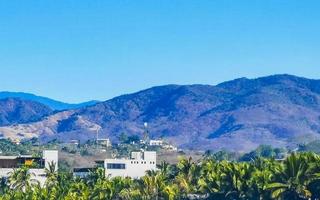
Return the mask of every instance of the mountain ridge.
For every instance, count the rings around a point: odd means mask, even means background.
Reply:
[[[30,93],[20,92],[15,92],[4,91],[0,92],[0,99],[11,98],[19,98],[23,100],[29,100],[37,102],[45,105],[49,107],[54,110],[62,110],[75,109],[87,106],[93,105],[99,102],[99,101],[94,100],[76,104],[66,103],[59,101],[46,97],[35,95]]]
[[[52,109],[40,103],[32,101],[27,100],[23,100],[19,98],[7,98],[3,99],[0,99],[0,126],[2,126],[23,123],[28,123],[41,120],[44,117],[49,115],[53,113]]]
[[[197,84],[191,85],[172,85],[158,86],[130,94],[122,95],[94,105],[63,113],[61,120],[56,114],[54,120],[49,116],[46,122],[41,121],[27,124],[22,124],[15,128],[22,132],[40,137],[43,141],[56,138],[60,140],[76,139],[85,140],[94,138],[98,129],[101,137],[109,137],[115,142],[122,131],[130,135],[136,134],[142,136],[144,129],[143,123],[148,121],[151,138],[157,138],[161,137],[181,148],[207,150],[228,149],[238,151],[249,151],[261,144],[270,144],[277,147],[293,146],[305,141],[320,138],[320,80],[310,79],[284,74],[251,79],[243,78],[228,81],[214,86]],[[0,130],[5,135],[15,136],[16,132],[12,127],[8,126]]]

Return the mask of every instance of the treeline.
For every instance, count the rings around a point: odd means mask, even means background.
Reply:
[[[204,157],[207,158],[211,158],[218,161],[226,160],[229,161],[239,161],[241,162],[254,160],[261,157],[265,158],[284,159],[291,151],[287,149],[281,148],[274,148],[270,145],[260,145],[254,150],[250,152],[246,153],[232,152],[225,150],[221,150],[217,152],[213,152],[209,150],[204,153]]]
[[[45,199],[88,200],[102,199],[109,200],[152,200],[156,199],[160,200],[165,199],[171,200],[180,199],[207,199],[218,200],[251,199],[255,200],[268,199],[283,199],[287,200],[314,199],[320,199],[320,156],[314,153],[293,153],[283,160],[267,159],[258,157],[253,160],[246,162],[217,161],[211,157],[206,157],[200,161],[196,162],[191,159],[183,158],[175,165],[170,165],[166,163],[161,164],[158,171],[149,171],[142,179],[135,180],[128,178],[115,178],[111,179],[106,177],[103,169],[98,169],[90,174],[87,178],[82,179],[73,177],[71,173],[58,173],[51,169],[46,170],[48,178],[44,187],[42,187],[32,179],[28,169],[24,167],[14,171],[8,179],[6,184],[2,179],[0,190],[0,200],[22,199],[39,200]]]

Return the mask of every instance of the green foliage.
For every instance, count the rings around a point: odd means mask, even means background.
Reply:
[[[9,140],[5,139],[0,139],[0,150],[3,155],[18,155],[23,152],[25,151],[22,149],[17,145]]]
[[[59,173],[55,171],[54,163],[51,163],[46,171],[47,180],[43,188],[33,179],[29,169],[24,166],[13,171],[8,179],[0,179],[0,200],[18,199],[36,200],[40,199],[65,200],[82,199],[142,200],[151,200],[155,199],[162,200],[212,199],[217,200],[244,200],[277,199],[282,200],[293,199],[320,199],[320,156],[314,153],[295,153],[288,155],[284,160],[285,152],[281,149],[275,149],[264,145],[251,152],[242,156],[238,154],[225,151],[213,152],[207,151],[204,155],[202,160],[196,161],[191,158],[181,157],[177,164],[160,163],[158,171],[151,171],[140,179],[121,178],[119,177],[111,179],[105,176],[105,171],[101,168],[91,172],[89,176],[83,179],[75,178],[70,172],[70,167],[67,162],[63,160],[59,161]],[[17,155],[25,153],[36,154],[44,148],[60,148],[64,151],[82,155],[94,154],[98,146],[92,141],[76,146],[64,146],[54,141],[46,145],[40,145],[36,138],[29,141],[24,141],[19,145],[7,140],[0,140],[0,148],[3,155]],[[118,155],[128,156],[128,152],[141,149],[140,143],[131,144],[127,141],[111,150]],[[318,143],[300,145],[300,150],[306,150],[311,147],[315,149]],[[125,141],[136,139],[124,135]],[[180,156],[186,156],[182,152]]]
[[[126,142],[127,143],[139,143],[140,141],[140,137],[137,135],[133,135],[129,136]]]
[[[299,147],[299,151],[311,151],[316,153],[320,153],[320,140],[316,140],[309,143],[305,144],[300,144]]]
[[[223,150],[213,153],[213,152],[209,150],[205,152],[204,156],[205,158],[209,158],[219,161],[225,160],[232,161],[238,160],[239,156],[237,153],[233,152],[229,152],[225,150]]]
[[[164,162],[159,165],[159,170],[147,172],[145,176],[140,179],[123,178],[119,177],[111,179],[105,176],[104,169],[99,168],[91,172],[87,178],[81,179],[73,177],[71,173],[57,173],[54,167],[54,163],[50,163],[49,168],[46,169],[47,181],[43,187],[33,180],[28,168],[23,167],[12,172],[7,183],[3,179],[0,183],[0,200],[19,199],[35,200],[42,199],[75,200],[73,199],[92,200],[99,199],[114,200],[151,200],[155,199],[162,200],[212,199],[217,200],[258,200],[263,199],[296,200],[319,199],[320,177],[320,156],[313,153],[305,153],[295,154],[295,153],[288,156],[285,160],[281,161],[259,157],[249,162],[232,162],[224,160],[220,161],[208,157],[198,162],[193,161],[192,158],[181,158],[179,162],[174,166]]]
[[[128,139],[128,135],[127,137],[126,133],[122,132],[119,136],[119,140],[121,144],[122,143],[123,144],[124,142],[125,144]]]
[[[259,157],[268,158],[273,158],[280,159],[284,157],[285,151],[284,149],[276,148],[272,148],[272,146],[268,145],[260,145],[257,149],[248,153],[243,155],[240,159],[240,161],[249,161],[254,160]]]
[[[0,139],[0,155],[16,155],[14,156],[21,155],[28,155],[39,156],[39,152],[40,152],[45,149],[58,149],[58,145],[55,143],[49,143],[41,145],[39,143],[37,139],[33,138],[32,139],[26,140],[21,141],[21,144],[17,144],[7,139]]]
[[[90,155],[90,153],[88,149],[81,149],[80,152],[81,157],[82,156],[86,156]]]

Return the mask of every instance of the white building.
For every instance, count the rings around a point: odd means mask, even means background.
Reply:
[[[102,139],[100,138],[96,140],[98,144],[106,147],[111,147],[112,145],[110,139],[108,138]]]
[[[37,180],[43,186],[46,180],[45,172],[45,168],[49,168],[49,163],[55,163],[56,167],[55,165],[56,170],[58,170],[58,151],[54,150],[44,150],[43,152],[43,156],[42,158],[29,156],[0,156],[0,177],[6,177],[6,178],[10,176],[10,173],[14,171],[14,169],[18,168],[24,165],[29,166],[30,166],[30,171],[28,171],[32,174],[31,178]]]
[[[80,144],[80,140],[70,140],[68,144],[74,145],[77,146]]]
[[[156,152],[150,151],[146,151],[142,152],[132,152],[131,154],[131,158],[129,159],[107,159],[104,161],[104,165],[105,171],[107,177],[118,177],[116,176],[124,177],[139,178],[145,175],[146,171],[152,170],[156,170]]]
[[[162,146],[163,144],[163,140],[150,140],[149,143],[150,146]]]
[[[178,150],[177,147],[174,146],[164,142],[163,140],[150,140],[149,143],[150,146],[156,146],[161,147],[166,150],[171,151],[176,151]]]
[[[178,151],[178,148],[175,146],[168,144],[166,144],[162,146],[164,150],[165,149],[169,151]]]

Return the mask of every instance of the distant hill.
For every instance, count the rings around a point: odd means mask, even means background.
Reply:
[[[17,98],[9,98],[5,99],[1,99],[0,102],[0,126],[23,123],[31,122],[40,120],[44,117],[50,115],[54,111],[48,107],[42,104],[36,102],[25,100],[24,100]]]
[[[276,75],[254,79],[243,78],[222,83],[216,86],[206,85],[170,85],[155,87],[135,93],[121,96],[112,99],[95,105],[50,116],[41,121],[25,125],[0,128],[0,132],[11,137],[17,136],[17,131],[37,135],[44,140],[56,138],[61,140],[76,139],[86,140],[95,137],[96,131],[101,128],[100,137],[109,137],[115,142],[120,133],[124,132],[130,135],[135,134],[142,136],[144,122],[148,122],[151,138],[161,137],[182,148],[208,150],[206,149],[216,150],[224,148],[230,150],[249,151],[261,144],[270,144],[277,147],[293,146],[308,141],[320,138],[320,81],[288,75]]]
[[[97,103],[99,101],[90,101],[78,104],[71,104],[58,101],[46,97],[38,96],[34,95],[34,94],[19,92],[0,92],[0,99],[11,98],[19,98],[25,100],[29,100],[33,101],[38,102],[47,106],[54,110],[62,110],[75,109],[93,105]]]

